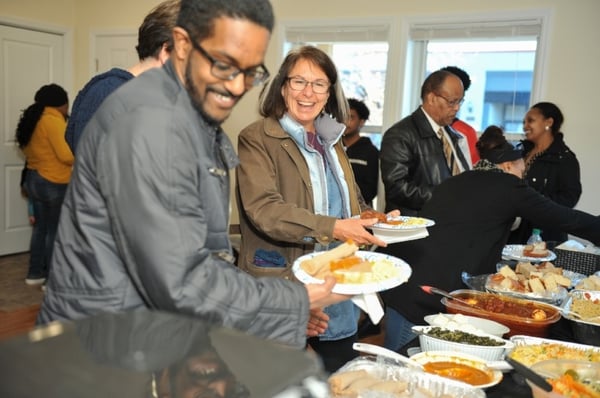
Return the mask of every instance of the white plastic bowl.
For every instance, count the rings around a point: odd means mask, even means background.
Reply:
[[[514,343],[491,334],[480,332],[475,333],[469,332],[480,336],[484,336],[502,343],[500,346],[486,346],[463,343],[452,342],[424,334],[435,326],[413,326],[413,330],[419,337],[420,346],[422,352],[433,351],[451,351],[475,356],[487,361],[498,361],[503,359],[505,354],[514,347]]]
[[[491,334],[500,337],[509,332],[511,330],[506,326],[497,322],[483,318],[460,314],[449,314],[440,313],[429,315],[424,317],[425,322],[433,326],[445,327],[457,325],[470,325],[463,327],[457,327],[458,329],[466,332],[470,332],[471,327],[476,329],[482,332]]]
[[[476,368],[490,374],[492,380],[488,384],[474,386],[474,387],[485,389],[494,386],[501,382],[503,375],[501,371],[492,369],[487,366],[485,361],[478,357],[462,353],[446,351],[429,351],[416,354],[410,358],[423,365],[430,362],[455,362]]]

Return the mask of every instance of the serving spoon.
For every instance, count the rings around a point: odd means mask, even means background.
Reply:
[[[526,366],[520,362],[513,359],[508,356],[504,359],[513,367],[514,371],[518,373],[546,392],[550,392],[553,388],[551,384],[543,377],[530,368]]]
[[[411,367],[416,369],[423,370],[423,365],[403,355],[386,348],[371,344],[357,342],[353,344],[353,349],[357,351],[366,353],[385,357],[402,362]]]
[[[580,315],[580,314],[569,309],[569,310],[560,306],[548,303],[543,303],[550,306],[557,310],[563,317],[567,317],[568,316],[584,321],[593,323],[596,319],[600,320],[600,316],[596,316],[589,318],[585,318]]]
[[[447,298],[453,300],[457,301],[469,307],[473,307],[474,305],[460,298],[452,296],[451,294],[441,289],[430,286],[425,285],[421,285],[420,288],[425,292],[429,294],[437,294]]]

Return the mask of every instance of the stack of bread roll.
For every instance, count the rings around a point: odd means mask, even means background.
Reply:
[[[556,267],[551,263],[547,262],[536,265],[526,262],[521,262],[517,264],[515,271],[507,265],[501,268],[498,273],[493,275],[490,280],[492,286],[501,290],[528,293],[528,292],[543,294],[547,292],[554,293],[559,291],[560,287],[569,287],[571,284],[571,280],[562,274],[562,268]]]

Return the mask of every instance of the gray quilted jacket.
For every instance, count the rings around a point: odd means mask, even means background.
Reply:
[[[237,165],[238,159],[227,137],[220,129],[207,124],[195,109],[169,61],[164,68],[147,72],[125,84],[107,98],[86,127],[76,155],[76,163],[62,211],[46,293],[37,323],[45,323],[53,320],[82,318],[102,311],[118,312],[144,307],[197,316],[262,337],[274,339],[298,347],[304,347],[309,308],[307,293],[301,285],[277,278],[254,278],[231,265],[231,247],[228,237],[229,191],[229,170]]]

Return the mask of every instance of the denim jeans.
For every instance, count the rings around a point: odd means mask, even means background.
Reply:
[[[35,220],[31,237],[30,246],[30,260],[28,278],[42,278],[47,276],[49,269],[52,252],[60,215],[60,211],[66,192],[68,184],[59,184],[50,182],[39,175],[37,171],[28,169],[25,180],[25,189],[29,197],[32,201]]]
[[[401,314],[388,306],[386,306],[385,323],[385,328],[384,347],[396,351],[416,337],[412,330],[413,323],[409,321]]]

